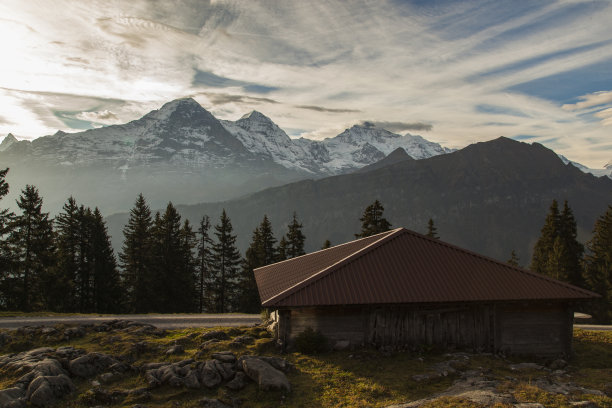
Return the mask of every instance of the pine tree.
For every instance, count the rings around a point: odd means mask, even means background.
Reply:
[[[437,229],[435,226],[432,218],[430,218],[428,222],[428,231],[426,235],[427,236],[434,239],[439,239],[439,237],[437,233]]]
[[[93,310],[97,313],[118,313],[123,311],[124,307],[124,293],[121,281],[107,228],[102,215],[97,207],[91,214],[90,243],[90,252],[89,257],[91,265],[93,278]]]
[[[13,221],[12,229],[9,239],[14,260],[13,267],[9,273],[13,288],[7,299],[7,307],[26,311],[40,309],[44,306],[41,294],[41,281],[54,262],[54,246],[52,224],[47,213],[42,212],[43,201],[38,192],[38,188],[27,184],[17,201],[17,205],[21,211]]]
[[[573,285],[584,286],[584,280],[582,274],[582,260],[584,252],[584,246],[577,240],[577,226],[573,213],[566,200],[560,216],[559,234],[563,248],[563,256],[562,260],[564,272],[562,276],[564,280]]]
[[[584,275],[586,283],[589,289],[601,295],[601,298],[593,301],[593,309],[592,314],[597,323],[610,323],[612,320],[612,206],[609,206],[605,214],[600,217],[596,222],[594,227],[592,239],[587,242],[587,252],[584,262],[585,266]]]
[[[271,264],[277,261],[278,257],[277,251],[275,247],[276,240],[273,235],[271,223],[265,214],[262,223],[253,231],[252,241],[246,252],[242,265],[240,281],[240,311],[251,313],[258,313],[261,309],[261,303],[254,275],[254,269]]]
[[[128,311],[138,313],[148,312],[154,300],[150,295],[151,282],[149,276],[152,271],[151,232],[152,226],[151,211],[142,194],[139,194],[134,206],[131,210],[128,224],[123,228],[124,242],[119,257],[123,271],[123,277],[128,299]]]
[[[195,237],[188,222],[181,227],[181,218],[173,204],[169,203],[162,217],[156,215],[152,232],[152,252],[155,257],[154,271],[151,285],[153,292],[153,296],[156,300],[152,310],[159,312],[191,312],[194,308],[195,282],[195,264],[192,253],[194,246]]]
[[[519,262],[519,258],[517,255],[515,250],[513,249],[511,252],[511,256],[509,260],[508,259],[507,264],[516,267],[520,267]]]
[[[206,288],[211,298],[214,312],[223,313],[231,311],[236,307],[237,299],[238,279],[239,267],[241,259],[240,255],[235,245],[236,236],[232,234],[233,230],[231,222],[224,209],[220,218],[220,224],[215,226],[215,234],[217,241],[213,246],[213,261],[211,270],[206,283]]]
[[[530,268],[533,271],[542,274],[548,275],[550,271],[550,252],[552,251],[556,237],[559,235],[560,225],[560,214],[559,214],[557,201],[554,199],[551,205],[539,238],[535,245]]]
[[[11,268],[12,258],[8,237],[12,229],[12,222],[14,214],[7,209],[2,209],[0,212],[0,308],[6,308],[6,298],[5,291],[11,292],[11,288],[9,283],[11,280],[10,272]],[[5,179],[9,169],[7,168],[0,171],[0,201],[9,191],[9,186]]]
[[[198,274],[197,289],[198,295],[199,313],[203,313],[205,309],[210,309],[209,303],[205,297],[205,280],[209,272],[212,259],[211,251],[213,242],[209,235],[210,225],[210,221],[208,216],[204,215],[200,221],[199,227],[197,233],[199,237],[197,251]]]
[[[326,239],[321,249],[327,249],[331,247],[331,241],[328,239]]]
[[[288,242],[285,236],[286,235],[283,235],[280,240],[277,249],[277,257],[276,261],[278,262],[289,259],[288,258]]]
[[[362,238],[391,230],[390,229],[391,225],[383,216],[384,208],[378,200],[375,200],[375,202],[368,206],[365,210],[360,220],[362,223],[361,232],[355,235],[356,238]]]
[[[297,215],[294,211],[292,222],[288,225],[287,240],[287,254],[288,258],[292,258],[303,255],[305,254],[304,247],[305,241],[305,237],[302,231],[303,225],[297,221]]]

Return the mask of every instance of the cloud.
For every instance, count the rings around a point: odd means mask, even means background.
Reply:
[[[377,121],[361,121],[359,124],[366,127],[373,127],[382,128],[392,132],[396,132],[396,133],[408,131],[431,131],[434,127],[430,124],[417,122]]]
[[[115,124],[120,123],[120,121],[116,114],[108,110],[101,111],[91,111],[81,112],[76,115],[76,118],[94,123],[107,124]]]
[[[612,125],[612,108],[608,108],[594,114],[594,116],[599,118],[603,120],[601,122],[604,126],[608,126]]]
[[[251,103],[261,103],[278,104],[279,102],[270,98],[254,97],[243,95],[220,93],[200,92],[196,95],[203,95],[207,97],[213,104],[218,105],[222,105],[230,103],[248,104]]]
[[[578,98],[581,101],[573,104],[566,104],[562,105],[562,108],[569,111],[573,111],[590,108],[610,103],[612,102],[612,91],[601,91],[590,94],[584,95]]]
[[[314,111],[328,113],[354,113],[361,112],[360,110],[348,109],[341,109],[327,108],[319,106],[311,105],[297,105],[294,107],[301,109],[311,110]]]

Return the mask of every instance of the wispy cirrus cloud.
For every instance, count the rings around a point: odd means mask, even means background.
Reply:
[[[396,121],[392,122],[384,121],[361,121],[359,124],[366,127],[376,127],[385,129],[394,132],[419,131],[430,131],[433,129],[433,125],[425,123],[417,122],[404,122]]]
[[[595,167],[610,160],[602,147],[607,144],[610,120],[608,96],[612,74],[609,68],[612,57],[612,3],[600,1],[485,2],[473,0],[450,2],[355,1],[350,3],[315,0],[311,2],[217,1],[186,0],[179,2],[109,0],[105,2],[58,0],[52,5],[16,0],[4,0],[0,6],[0,35],[13,40],[0,43],[0,56],[11,63],[0,65],[0,114],[11,123],[0,123],[0,134],[10,132],[30,138],[83,126],[132,120],[172,99],[191,95],[222,119],[235,119],[256,106],[284,128],[301,130],[301,135],[319,138],[334,136],[346,127],[364,120],[412,131],[428,131],[427,138],[455,147],[504,135],[519,138],[525,134],[573,159]]]

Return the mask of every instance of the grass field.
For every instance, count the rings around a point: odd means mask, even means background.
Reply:
[[[246,334],[256,337],[255,344],[232,350],[238,355],[248,354],[279,355],[294,364],[296,369],[287,374],[293,390],[289,393],[259,391],[253,382],[237,393],[222,387],[215,390],[191,390],[166,386],[152,390],[152,398],[144,403],[148,407],[196,407],[200,398],[207,397],[229,402],[235,399],[241,400],[244,407],[381,407],[423,398],[442,391],[449,387],[459,376],[455,375],[436,377],[423,381],[412,380],[414,375],[431,372],[431,365],[449,359],[444,354],[431,351],[386,354],[373,350],[333,352],[311,355],[297,353],[279,354],[268,334],[259,328],[224,328],[231,337]],[[58,347],[66,345],[128,358],[135,367],[145,362],[176,361],[192,358],[206,361],[212,352],[228,350],[230,339],[213,345],[207,350],[200,350],[202,334],[213,329],[186,329],[182,330],[169,330],[162,336],[117,332],[88,332],[85,336],[68,341],[51,339],[29,334],[11,332],[11,341],[0,347],[0,354],[14,353],[42,346]],[[509,365],[522,359],[504,359],[490,355],[471,355],[460,369],[486,371],[487,375],[499,382],[499,388],[513,394],[518,401],[539,402],[548,407],[569,407],[572,399],[595,401],[600,407],[612,407],[612,397],[585,394],[578,396],[547,393],[532,384],[539,373],[527,370],[519,372],[510,370]],[[577,330],[574,333],[574,356],[567,371],[574,383],[612,395],[612,333]],[[102,405],[91,391],[91,380],[75,380],[78,390],[56,406],[63,407],[85,407]],[[117,378],[102,387],[109,389],[131,389],[147,386],[143,376],[134,373]],[[432,407],[480,407],[476,404],[450,397],[440,399],[425,406]],[[0,388],[8,388],[18,377],[9,372],[0,371]],[[186,351],[184,355],[165,356],[165,349],[176,344],[182,345]],[[131,352],[135,343],[144,341],[147,345],[146,351],[135,355]],[[120,403],[107,405],[114,407],[131,407],[139,401],[128,398]]]

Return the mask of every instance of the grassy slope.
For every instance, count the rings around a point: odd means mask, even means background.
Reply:
[[[143,403],[149,407],[195,407],[199,398],[206,397],[218,398],[228,402],[235,398],[241,398],[244,407],[267,407],[280,405],[290,407],[380,407],[422,398],[445,389],[458,377],[452,376],[435,378],[428,381],[417,382],[412,380],[413,375],[426,372],[433,363],[444,360],[444,355],[430,352],[422,353],[398,353],[386,356],[372,350],[355,352],[336,352],[310,356],[297,353],[281,355],[295,365],[296,369],[288,375],[293,391],[287,394],[276,392],[259,392],[252,382],[242,391],[234,392],[221,387],[216,390],[192,390],[163,387],[152,391],[153,399]],[[213,351],[229,350],[228,341],[222,341],[207,351],[199,352],[201,334],[212,329],[169,330],[163,337],[126,333],[89,333],[85,337],[67,342],[45,340],[41,338],[14,335],[13,341],[0,348],[0,354],[22,351],[44,345],[55,347],[66,345],[117,355],[127,354],[136,342],[147,341],[149,351],[135,356],[134,364],[157,361],[176,361],[192,357],[205,361]],[[575,356],[571,362],[572,381],[587,388],[611,392],[612,383],[612,332],[595,332],[575,330]],[[531,385],[531,381],[541,373],[527,371],[518,373],[508,368],[509,362],[492,356],[473,356],[466,364],[465,369],[490,369],[490,374],[503,382],[501,388],[509,389],[519,401],[541,402],[547,407],[569,407],[568,397],[549,394]],[[229,335],[250,334],[258,338],[255,344],[235,350],[236,354],[255,354],[278,355],[267,334],[256,328],[227,328]],[[79,390],[68,399],[61,402],[58,406],[79,408],[101,404],[92,400],[91,382],[74,380]],[[102,386],[109,389],[129,389],[147,386],[142,376],[130,374]],[[476,407],[477,405],[454,398],[443,398],[429,405],[439,407]],[[183,345],[187,353],[179,356],[164,356],[164,350],[175,343]],[[596,400],[601,407],[612,407],[612,398],[583,394],[580,399]],[[0,389],[11,385],[15,378],[11,373],[0,372]],[[110,407],[129,407],[140,401],[127,399]],[[519,378],[519,385],[503,381],[508,376]]]

